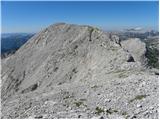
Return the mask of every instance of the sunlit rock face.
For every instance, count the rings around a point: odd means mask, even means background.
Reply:
[[[14,54],[6,59],[2,60],[2,88],[1,92],[2,102],[2,118],[158,118],[158,75],[145,67],[142,60],[147,58],[142,54],[145,52],[145,44],[141,43],[137,40],[128,42],[120,43],[118,36],[106,33],[94,27],[83,25],[78,25],[59,23],[50,26],[35,35]],[[134,50],[135,45],[138,48]],[[134,46],[129,45],[133,43]],[[135,51],[138,49],[139,52]]]

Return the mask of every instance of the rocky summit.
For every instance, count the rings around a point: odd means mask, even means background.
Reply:
[[[112,119],[129,118],[158,118],[158,76],[159,74],[157,69],[149,69],[147,66],[147,58],[145,57],[146,49],[145,43],[140,41],[140,39],[129,39],[125,41],[121,41],[118,36],[102,31],[97,28],[85,25],[77,25],[71,24],[59,23],[50,26],[35,35],[29,40],[14,54],[2,60],[2,80],[1,85],[2,111],[1,118],[107,118]]]

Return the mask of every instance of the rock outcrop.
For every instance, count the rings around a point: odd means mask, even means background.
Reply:
[[[60,23],[58,24],[52,25],[42,31],[34,36],[13,55],[2,61],[2,90],[1,94],[2,100],[2,118],[96,118],[158,118],[158,76],[148,70],[142,65],[143,53],[145,52],[144,45],[136,40],[136,42],[132,41],[133,46],[128,43],[129,47],[124,42],[121,47],[120,40],[116,37],[110,37],[110,33],[105,33],[99,29],[89,26],[83,26],[70,24]],[[136,46],[135,50],[132,49]]]
[[[146,54],[146,44],[143,42],[138,38],[131,38],[127,40],[121,42],[122,47],[128,51],[130,52],[128,53],[131,53],[135,60],[135,61],[139,61],[142,65],[146,65],[147,61],[145,54]]]

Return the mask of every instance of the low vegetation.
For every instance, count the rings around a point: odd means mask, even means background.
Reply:
[[[94,113],[99,115],[101,113],[105,112],[104,109],[100,108],[101,107],[96,107],[95,111],[96,109],[96,112]]]
[[[83,103],[82,101],[78,101],[73,103],[78,107],[79,107],[84,104]]]
[[[140,100],[147,97],[147,95],[137,95],[136,97],[130,100],[130,102],[132,102],[136,100]]]

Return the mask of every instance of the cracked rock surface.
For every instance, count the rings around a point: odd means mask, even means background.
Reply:
[[[127,43],[121,44],[117,36],[113,36],[98,29],[90,26],[86,26],[60,23],[49,26],[34,36],[14,54],[7,58],[2,60],[2,88],[1,92],[2,104],[2,114],[1,118],[102,118],[108,118],[112,119],[121,118],[158,118],[158,74],[155,74],[155,70],[147,69],[143,63],[146,58],[144,57],[145,51],[144,43],[140,42],[136,39],[136,42],[132,41],[136,45],[138,42],[138,52],[131,47],[127,47]]]

